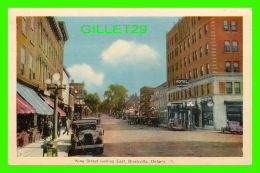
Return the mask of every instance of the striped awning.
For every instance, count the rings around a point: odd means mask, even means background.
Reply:
[[[16,94],[16,113],[19,114],[23,114],[36,113],[36,110],[27,102],[23,99],[21,97],[19,94]]]
[[[35,107],[36,113],[44,115],[53,115],[53,109],[50,108],[47,103],[42,100],[35,91],[25,86],[18,83],[17,84],[17,91],[34,109]]]
[[[40,96],[50,107],[54,109],[54,103],[49,97],[45,97],[41,95]],[[66,114],[63,110],[58,107],[57,106],[57,110],[60,116],[66,116]]]

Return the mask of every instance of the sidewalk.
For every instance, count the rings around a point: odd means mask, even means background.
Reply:
[[[42,145],[44,144],[44,140],[42,139],[35,142],[36,143],[31,143],[23,147],[17,147],[17,157],[43,157],[43,150]],[[58,157],[68,157],[68,152],[70,148],[71,144],[70,137],[71,137],[71,133],[63,135],[64,129],[63,130],[62,128],[60,137],[58,138],[59,142],[58,143]],[[47,156],[46,152],[44,157],[48,157]],[[47,139],[50,140],[50,138]]]

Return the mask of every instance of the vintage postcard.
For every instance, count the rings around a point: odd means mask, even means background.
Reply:
[[[9,113],[8,117],[9,135],[9,165],[29,165],[33,164],[46,165],[248,165],[252,164],[252,93],[251,89],[252,79],[252,35],[252,9],[190,9],[164,8],[132,9],[128,8],[44,9],[9,9]]]

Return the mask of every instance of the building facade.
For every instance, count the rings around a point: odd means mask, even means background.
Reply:
[[[159,119],[160,123],[165,124],[167,124],[168,120],[168,116],[167,101],[167,82],[164,83],[154,89],[154,99],[155,113],[158,118],[159,116]]]
[[[131,97],[126,98],[125,103],[125,113],[130,116],[132,116],[139,115],[139,111],[140,105],[139,107],[140,103],[140,98],[136,95],[138,94],[134,94],[130,96]]]
[[[140,89],[140,115],[143,116],[151,117],[154,116],[155,111],[154,104],[154,88],[148,87],[146,86]]]
[[[75,83],[73,79],[70,84],[68,85],[70,85],[71,93],[75,94],[74,95],[74,113],[73,117],[75,116],[79,118],[80,119],[85,116],[86,116],[86,112],[84,106],[85,106],[85,102],[84,101],[85,97],[84,90],[85,84],[84,82],[80,83]]]
[[[226,125],[227,121],[235,120],[243,124],[243,34],[243,28],[242,17],[184,17],[167,33],[167,71],[168,89],[167,93],[168,97],[168,108],[170,117],[181,117],[187,121],[188,126],[198,127],[218,130],[222,127]],[[188,79],[188,85],[185,87],[177,87],[175,81],[178,79]]]

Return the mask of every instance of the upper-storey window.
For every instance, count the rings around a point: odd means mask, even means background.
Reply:
[[[224,48],[225,52],[230,52],[230,41],[224,41]]]
[[[207,24],[205,25],[204,26],[205,35],[209,34],[208,33],[208,25]]]
[[[24,15],[22,18],[22,32],[25,36],[26,34],[26,17]]]
[[[232,41],[232,48],[233,52],[238,52],[238,41]]]
[[[237,22],[235,21],[231,21],[231,30],[233,31],[237,31]]]
[[[232,71],[231,68],[231,62],[227,61],[226,64],[226,72],[231,72]]]
[[[224,21],[223,25],[224,23],[223,27],[224,31],[228,31],[229,29],[229,21]]]
[[[26,53],[26,49],[23,45],[21,48],[21,57],[20,70],[20,74],[23,75],[24,75],[25,63]]]

